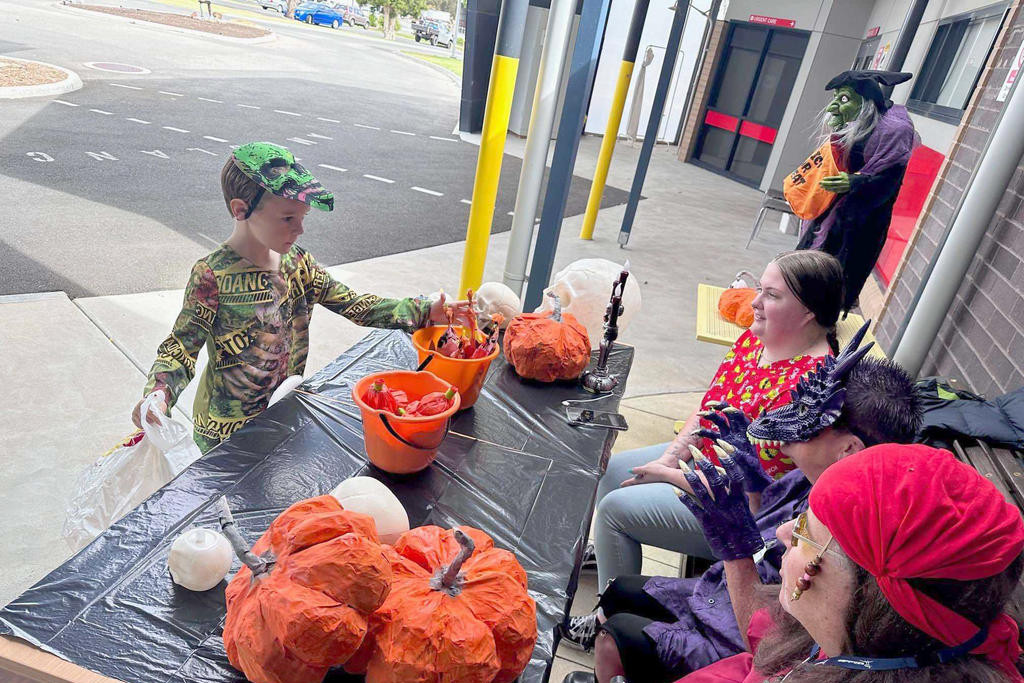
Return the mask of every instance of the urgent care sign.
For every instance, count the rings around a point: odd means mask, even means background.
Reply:
[[[796,20],[760,15],[751,14],[748,22],[788,28],[792,28],[796,26]]]

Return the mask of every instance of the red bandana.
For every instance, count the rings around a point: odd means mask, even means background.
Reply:
[[[891,606],[909,623],[949,646],[962,644],[978,633],[981,627],[910,587],[907,578],[938,578],[968,581],[991,577],[1005,570],[1024,548],[1024,523],[1018,510],[1005,501],[993,484],[948,452],[921,445],[886,444],[866,449],[829,467],[812,488],[809,506],[850,558],[874,576]],[[990,625],[988,639],[971,653],[987,656],[1013,681],[1024,681],[1013,664],[1022,652],[1018,644],[1018,625],[1005,612]]]

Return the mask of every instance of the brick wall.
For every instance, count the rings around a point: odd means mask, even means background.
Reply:
[[[716,21],[709,38],[706,55],[701,68],[689,112],[678,147],[678,158],[682,161],[688,160],[692,155],[710,91],[711,82],[722,51],[723,43],[723,36],[727,25],[725,21]]]
[[[1009,185],[922,368],[921,375],[938,374],[960,378],[979,394],[997,395],[1024,385],[1024,165],[1019,166]],[[1019,0],[1013,6],[964,117],[952,149],[887,294],[875,336],[889,352],[929,263],[933,260],[942,237],[953,216],[1004,104],[995,99],[1024,36],[1024,13]]]

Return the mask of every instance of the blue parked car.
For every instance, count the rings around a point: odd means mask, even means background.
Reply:
[[[337,29],[344,23],[345,19],[343,12],[325,3],[319,2],[303,2],[294,10],[294,18],[299,21],[303,21],[309,24],[329,25],[333,28]]]

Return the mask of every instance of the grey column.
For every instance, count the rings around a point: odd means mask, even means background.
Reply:
[[[542,211],[542,215],[532,261],[528,284],[523,303],[525,311],[531,311],[540,305],[544,289],[549,282],[568,195],[590,93],[592,88],[608,12],[611,0],[584,0],[579,29],[571,62],[571,69]]]
[[[570,39],[576,0],[552,0],[541,58],[522,168],[519,183],[503,279],[505,284],[520,295],[525,277],[525,271],[534,232],[534,227],[560,89],[560,78]]]

